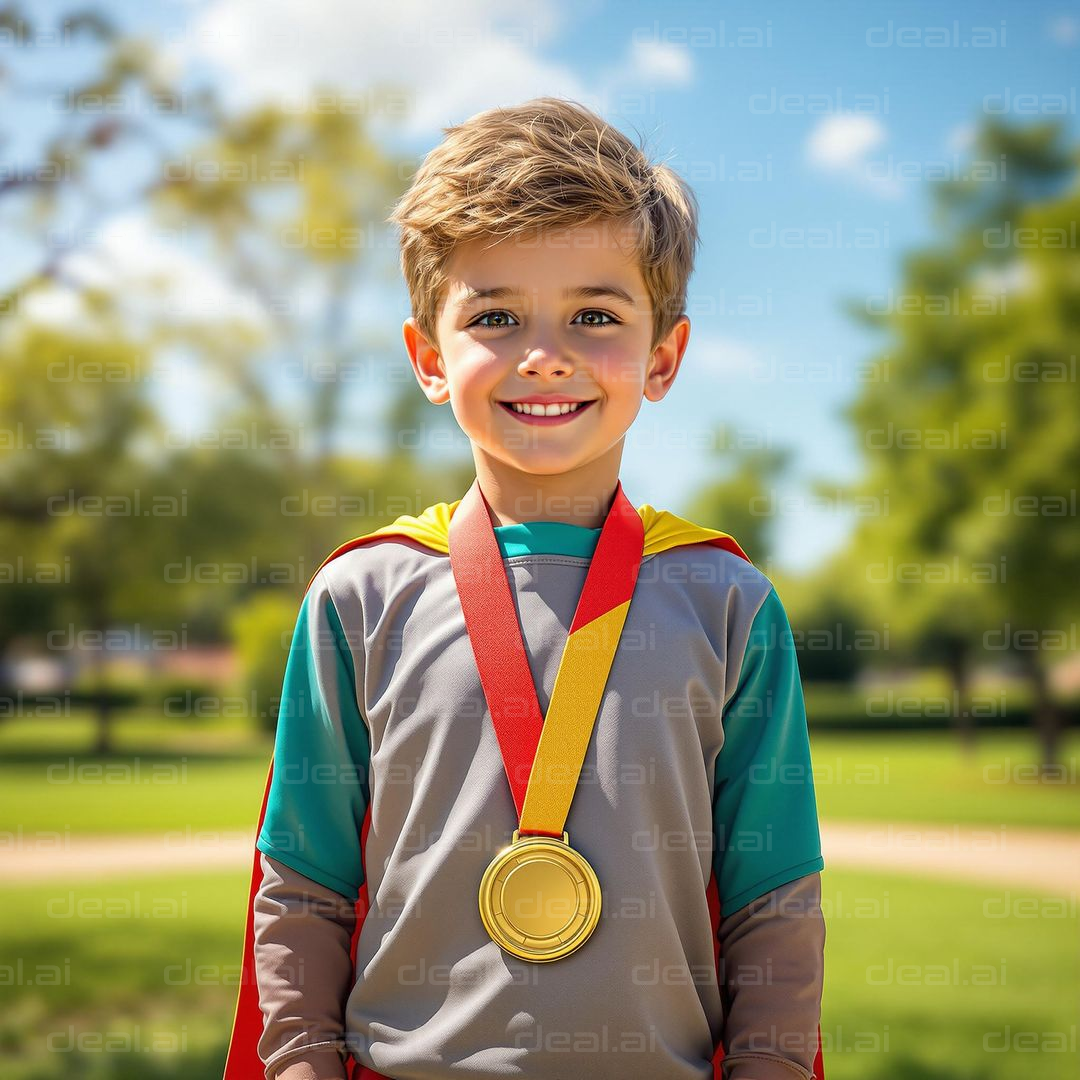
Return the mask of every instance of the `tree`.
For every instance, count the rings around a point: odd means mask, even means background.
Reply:
[[[730,533],[756,565],[766,568],[772,560],[775,493],[791,460],[791,449],[753,446],[740,447],[733,428],[725,423],[718,426],[713,444],[716,456],[729,462],[725,475],[699,488],[686,508],[685,516],[704,525]]]
[[[1067,506],[1080,463],[1080,415],[1075,369],[1080,333],[1077,281],[1080,265],[1074,234],[1079,204],[1074,156],[1061,147],[1061,126],[1008,127],[991,121],[978,132],[967,178],[943,182],[936,191],[941,244],[906,257],[896,303],[887,312],[870,312],[867,305],[851,305],[852,314],[888,333],[889,342],[872,364],[872,375],[846,413],[860,434],[867,472],[856,493],[889,497],[888,510],[861,523],[850,553],[864,567],[898,554],[922,572],[868,583],[868,601],[893,612],[899,638],[923,656],[938,654],[964,693],[971,657],[1008,626],[1020,632],[1016,640],[1046,643],[1077,611],[1080,579],[1075,521],[1053,508]],[[1062,723],[1046,687],[1044,644],[1017,650],[1033,682],[1043,759],[1048,767],[1055,761]],[[954,720],[971,741],[972,723],[963,699]],[[924,571],[939,564],[953,569],[934,580]],[[1019,509],[1016,498],[1037,500],[1034,514]],[[1071,379],[1054,378],[1074,365]]]
[[[4,73],[14,96],[61,95],[72,104],[43,142],[40,161],[0,184],[0,196],[11,213],[5,227],[37,250],[37,266],[0,298],[0,350],[7,377],[0,392],[0,420],[8,431],[25,430],[34,445],[0,444],[0,532],[14,549],[71,563],[70,581],[59,588],[24,582],[0,599],[0,651],[19,629],[46,633],[63,621],[81,641],[109,642],[119,621],[168,634],[193,621],[202,636],[225,636],[229,604],[265,588],[302,588],[313,565],[341,541],[385,520],[391,491],[446,495],[463,489],[460,468],[427,469],[401,440],[386,440],[392,453],[361,462],[345,459],[336,442],[352,420],[344,411],[358,372],[372,396],[386,389],[385,341],[365,331],[354,304],[365,283],[386,271],[376,238],[407,173],[368,136],[366,118],[346,109],[326,110],[327,94],[304,113],[268,107],[226,116],[209,90],[188,93],[169,83],[152,44],[122,35],[108,20],[81,14],[63,22],[72,48],[91,40],[102,52],[98,72],[75,85],[47,86],[12,67]],[[153,299],[176,294],[169,270],[136,281],[102,276],[93,242],[114,215],[131,211],[184,239],[184,252],[254,299],[255,319],[238,312],[185,314]],[[202,435],[255,431],[255,439],[184,444],[167,433],[151,371],[158,358],[177,353],[218,380],[220,392],[202,419]],[[137,147],[154,165],[140,178],[116,174],[107,194],[90,182],[96,164],[117,149]],[[111,712],[105,677],[106,643],[98,648],[98,750],[108,750]],[[9,5],[0,20],[26,54],[40,37],[29,17]],[[347,498],[362,480],[363,505],[340,514],[312,511],[315,499]],[[292,572],[267,582],[241,571],[254,559]],[[281,401],[281,363],[286,358],[298,369]],[[289,500],[307,501],[308,511],[292,512]],[[35,613],[30,625],[16,617],[29,606]],[[130,510],[136,492],[149,512]],[[278,446],[263,440],[285,434]]]

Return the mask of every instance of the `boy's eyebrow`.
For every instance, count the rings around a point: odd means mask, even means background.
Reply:
[[[563,290],[563,298],[579,297],[586,298],[612,297],[621,301],[632,307],[636,306],[632,295],[621,287],[611,284],[602,284],[592,286],[568,287]],[[510,286],[499,286],[486,289],[476,289],[469,287],[456,302],[456,306],[463,307],[478,299],[507,299],[521,295],[521,290]]]

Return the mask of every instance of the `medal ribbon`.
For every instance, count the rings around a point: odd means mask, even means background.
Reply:
[[[599,536],[560,661],[546,718],[541,713],[510,587],[486,499],[476,480],[454,510],[449,527],[449,555],[466,625],[519,818],[519,834],[561,838],[636,582],[644,547],[644,526],[640,515],[627,498],[619,482]]]

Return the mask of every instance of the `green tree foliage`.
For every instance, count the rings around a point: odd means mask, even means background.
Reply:
[[[1074,155],[1063,150],[1061,126],[1009,127],[989,122],[978,134],[967,179],[944,182],[936,191],[940,244],[905,258],[901,283],[888,305],[851,305],[852,313],[887,332],[888,341],[847,415],[859,433],[867,473],[855,494],[880,501],[877,512],[864,516],[846,558],[865,569],[864,611],[888,616],[898,640],[913,656],[943,664],[952,672],[963,702],[973,656],[1009,657],[1029,672],[1036,697],[1035,716],[1047,765],[1055,761],[1061,726],[1059,712],[1048,691],[1047,667],[1066,656],[1055,644],[1075,621],[1080,603],[1080,539],[1076,527],[1076,491],[1080,468],[1080,398],[1076,359],[1080,349],[1080,252],[1076,247],[1080,199]],[[956,715],[958,726],[970,735],[971,723],[965,702]]]
[[[222,110],[210,91],[172,85],[152,43],[123,36],[105,19],[80,16],[66,22],[69,47],[94,46],[101,64],[80,83],[53,85],[7,71],[9,86],[23,96],[58,95],[71,104],[45,139],[39,162],[0,184],[10,227],[41,248],[39,264],[0,298],[0,426],[12,435],[0,449],[0,534],[6,550],[33,553],[34,562],[70,568],[64,581],[24,580],[0,592],[0,656],[17,635],[55,652],[58,627],[94,657],[100,714],[98,750],[109,749],[111,710],[106,671],[110,642],[164,641],[164,649],[227,639],[234,605],[271,622],[266,613],[296,607],[311,574],[330,550],[357,534],[465,489],[471,470],[451,459],[432,469],[419,452],[448,417],[424,402],[411,380],[395,334],[368,332],[356,301],[389,276],[384,219],[409,174],[404,162],[386,154],[369,135],[366,116],[318,93],[305,111],[270,107],[233,115]],[[176,244],[185,259],[201,259],[237,295],[253,298],[248,311],[173,311],[159,301],[177,287],[167,268],[136,281],[96,277],[77,266],[112,215],[135,210],[157,240]],[[156,372],[179,357],[194,384],[212,377],[216,391],[188,432],[170,431],[160,405],[169,388]],[[120,149],[153,162],[141,180],[118,176],[107,200],[89,181],[98,163]],[[359,397],[392,424],[373,429],[371,456],[359,459],[339,445],[358,423],[346,406]],[[31,55],[39,36],[29,13],[8,5],[0,20],[19,51]],[[262,702],[284,663],[276,653],[246,667]],[[417,436],[401,437],[398,420]],[[286,361],[298,375],[282,378]]]
[[[774,550],[775,507],[779,488],[791,463],[790,449],[754,445],[740,446],[738,434],[731,425],[723,423],[717,426],[713,442],[714,456],[724,463],[723,475],[699,488],[687,505],[683,515],[703,525],[730,533],[756,565],[768,574]]]

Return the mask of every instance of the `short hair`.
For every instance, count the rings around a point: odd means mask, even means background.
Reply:
[[[414,317],[426,337],[434,343],[437,317],[447,283],[445,269],[456,246],[478,238],[505,239],[606,221],[629,227],[636,240],[636,253],[653,309],[653,349],[662,341],[685,311],[687,287],[698,242],[698,205],[691,187],[666,165],[650,162],[641,148],[580,103],[555,97],[540,97],[512,107],[497,107],[482,111],[460,124],[443,129],[445,138],[427,154],[405,194],[397,201],[388,220],[400,227],[401,269],[409,291]]]

